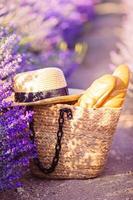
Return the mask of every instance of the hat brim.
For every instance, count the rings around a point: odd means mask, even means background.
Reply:
[[[69,88],[68,87],[69,95],[61,96],[54,97],[41,100],[33,102],[26,102],[22,103],[16,102],[13,103],[13,106],[28,106],[43,105],[51,104],[62,103],[69,103],[77,101],[84,92],[84,90],[79,89],[75,89]]]

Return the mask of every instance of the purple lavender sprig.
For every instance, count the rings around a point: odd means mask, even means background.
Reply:
[[[35,155],[34,147],[29,138],[30,133],[28,127],[28,125],[32,118],[32,113],[27,111],[26,112],[26,108],[17,106],[12,108],[12,102],[7,100],[11,95],[13,90],[12,85],[12,80],[17,71],[22,70],[23,56],[18,52],[19,48],[19,44],[18,46],[19,38],[14,34],[10,33],[6,30],[2,28],[0,31],[0,190],[10,189],[19,187],[21,184],[20,179],[25,173],[28,168],[29,164],[29,159]]]

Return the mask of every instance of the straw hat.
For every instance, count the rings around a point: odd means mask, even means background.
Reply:
[[[53,67],[55,68],[46,68],[38,70],[20,73],[15,76],[14,79],[14,104],[17,105],[40,105],[56,103],[71,102],[75,101],[81,96],[82,92],[82,90],[70,89],[67,87],[67,85],[63,72],[58,68]]]

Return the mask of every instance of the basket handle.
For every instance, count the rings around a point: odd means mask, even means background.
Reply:
[[[55,154],[54,156],[50,167],[44,167],[40,161],[38,157],[37,157],[33,159],[35,164],[37,165],[40,170],[41,171],[45,174],[49,174],[53,172],[58,164],[60,154],[61,150],[61,141],[64,133],[63,130],[64,120],[64,116],[65,112],[67,115],[67,119],[69,120],[73,118],[71,109],[67,108],[63,108],[59,110],[59,114],[58,125],[59,125],[57,133],[57,141],[55,147]],[[34,145],[35,139],[34,122],[33,120],[30,124],[30,127],[31,133],[30,137]]]

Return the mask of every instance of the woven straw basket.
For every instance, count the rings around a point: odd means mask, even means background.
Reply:
[[[98,108],[100,109],[85,109],[76,106],[64,104],[57,104],[50,106],[37,106],[33,107],[34,113],[34,123],[35,141],[37,145],[38,157],[42,167],[49,167],[55,154],[55,148],[57,141],[57,134],[59,127],[59,114],[62,109],[70,109],[72,113],[72,119],[68,119],[66,113],[64,113],[63,135],[61,142],[61,148],[59,156],[59,160],[57,165],[52,173],[43,173],[39,168],[34,162],[31,165],[31,170],[33,174],[41,178],[58,179],[77,179],[90,178],[95,177],[99,175],[103,169],[112,140],[112,137],[116,127],[120,114],[120,109]]]

